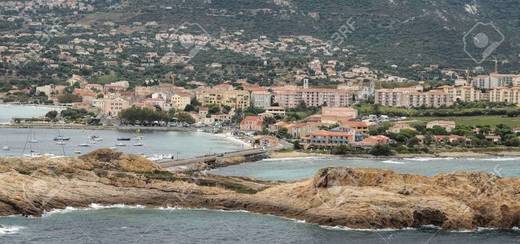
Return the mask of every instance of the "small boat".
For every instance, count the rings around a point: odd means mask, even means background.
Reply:
[[[84,143],[77,145],[80,147],[90,147],[90,144]]]
[[[30,141],[29,139],[29,143],[34,143],[32,144],[37,143],[39,142],[39,141],[35,139],[31,139]]]
[[[9,146],[6,146],[2,147],[2,150],[5,151],[9,151],[10,149],[10,147]]]
[[[122,143],[117,143],[116,146],[119,147],[126,147],[126,144]]]
[[[54,138],[54,141],[69,141],[71,138],[70,137],[58,136]]]
[[[144,146],[144,144],[140,142],[136,143],[132,146],[140,147]]]
[[[64,141],[56,141],[56,144],[59,145],[66,145],[66,142]]]
[[[98,136],[91,136],[90,139],[92,141],[98,142],[99,141],[103,141],[103,138],[102,138]]]
[[[116,141],[130,141],[131,139],[132,138],[125,137],[121,137],[116,139],[118,140]]]
[[[81,154],[81,151],[77,150],[76,152],[75,150],[75,154]]]

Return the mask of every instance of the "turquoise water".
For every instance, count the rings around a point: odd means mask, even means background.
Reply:
[[[133,131],[99,130],[53,129],[22,129],[0,128],[0,134],[3,138],[0,142],[0,156],[21,156],[25,154],[36,153],[42,154],[65,155],[70,156],[76,154],[76,152],[87,153],[98,148],[114,148],[119,151],[136,154],[142,154],[149,156],[170,155],[176,158],[184,158],[206,154],[217,153],[239,150],[243,148],[243,145],[220,136],[201,132],[151,131],[143,131],[139,134],[144,138],[140,141],[144,146],[134,146],[137,142],[136,138],[137,134]],[[72,138],[63,145],[57,144],[53,139],[59,135]],[[98,136],[104,140],[92,144],[88,141],[91,136]],[[129,137],[132,141],[116,141],[120,137]],[[3,146],[9,146],[9,151],[1,150]],[[30,143],[31,138],[37,140],[37,143]],[[119,143],[123,143],[126,146],[115,146]],[[88,144],[88,147],[83,147],[79,144]]]
[[[12,118],[19,117],[26,118],[39,117],[43,117],[46,113],[50,111],[55,110],[59,111],[60,109],[58,108],[42,106],[15,105],[0,104],[0,123],[5,123],[10,122]]]
[[[283,180],[287,181],[298,180],[312,177],[319,169],[327,167],[341,167],[370,168],[387,169],[399,172],[417,174],[431,176],[440,173],[450,173],[458,171],[473,171],[491,173],[501,176],[520,176],[520,157],[499,157],[482,159],[470,158],[423,158],[401,159],[373,159],[351,158],[311,158],[289,159],[269,159],[261,161],[222,168],[212,171],[212,173],[227,176],[244,176],[267,180]]]
[[[230,212],[199,210],[171,210],[114,208],[109,209],[85,210],[57,213],[41,218],[6,217],[0,219],[0,243],[41,243],[45,244],[82,243],[174,243],[178,244],[185,243],[303,243],[397,243],[402,244],[419,243],[519,243],[520,231],[481,231],[473,233],[447,232],[431,229],[394,231],[359,231],[323,228],[317,225],[301,223],[276,217],[239,212]]]

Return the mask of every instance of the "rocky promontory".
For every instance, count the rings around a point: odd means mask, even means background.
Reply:
[[[472,229],[479,227],[507,229],[520,226],[520,178],[501,178],[492,174],[476,173],[464,173],[442,174],[431,177],[395,173],[391,171],[370,169],[330,168],[320,170],[314,178],[297,182],[269,182],[246,178],[217,176],[198,172],[184,173],[180,172],[172,173],[139,156],[128,155],[104,149],[76,158],[0,158],[0,216],[17,214],[40,216],[46,211],[68,207],[87,207],[93,203],[139,205],[154,207],[170,206],[235,210],[244,210],[287,217],[324,225],[367,229],[421,227],[429,224],[451,230]]]

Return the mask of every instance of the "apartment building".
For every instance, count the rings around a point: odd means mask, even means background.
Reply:
[[[199,102],[204,106],[214,105],[224,106],[228,106],[235,109],[245,109],[251,106],[250,92],[242,90],[236,90],[230,85],[226,84],[222,84],[211,88],[201,88],[196,91],[196,97]]]
[[[480,89],[493,89],[499,87],[509,87],[514,85],[518,85],[520,82],[520,75],[492,73],[488,75],[480,75],[473,78],[471,82],[473,86],[474,86]]]
[[[172,108],[174,108],[177,110],[181,110],[183,111],[186,107],[188,105],[191,103],[191,96],[189,93],[179,92],[171,96],[170,102],[172,106]]]
[[[375,103],[386,106],[395,107],[403,107],[407,108],[418,107],[431,107],[438,108],[444,106],[450,106],[454,104],[453,98],[447,93],[442,90],[432,90],[424,92],[419,89],[415,87],[410,88],[405,88],[383,89],[376,90],[375,95]]]
[[[442,86],[437,89],[441,90],[446,93],[455,101],[469,102],[484,101],[488,100],[488,94],[483,92],[479,89],[473,86]]]
[[[345,132],[329,131],[320,130],[309,133],[311,134],[303,140],[306,148],[311,147],[323,148],[330,147],[334,147],[342,145],[346,145],[350,143],[355,141],[355,135],[354,131],[349,132]]]
[[[93,106],[99,108],[104,115],[113,116],[113,117],[118,116],[118,115],[122,110],[130,108],[130,102],[124,98],[120,97],[107,96],[106,98],[96,99],[93,100],[92,103]]]
[[[251,91],[251,101],[253,106],[257,108],[258,108],[267,109],[265,108],[271,107],[272,98],[272,94],[266,90],[254,90],[256,91]]]
[[[516,86],[512,87],[500,87],[493,89],[489,91],[489,101],[494,102],[503,102],[513,104],[520,106],[520,86]]]
[[[307,107],[318,107],[322,106],[335,107],[348,107],[354,104],[354,91],[347,89],[335,89],[313,88],[289,87],[273,87],[274,101],[284,108],[294,108],[303,102]]]

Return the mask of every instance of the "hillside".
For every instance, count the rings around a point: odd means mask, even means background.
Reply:
[[[200,23],[211,35],[223,31],[245,30],[245,33],[253,37],[264,35],[273,37],[291,35],[310,35],[326,41],[351,17],[355,23],[356,30],[348,36],[343,46],[353,45],[360,56],[367,55],[367,60],[376,63],[390,63],[405,64],[422,63],[426,64],[435,63],[465,67],[474,64],[464,52],[463,37],[477,22],[494,22],[497,27],[505,36],[505,42],[497,49],[496,54],[500,60],[517,63],[518,53],[510,51],[518,45],[518,24],[520,5],[511,0],[502,1],[480,0],[441,0],[437,1],[423,0],[375,0],[371,1],[357,0],[327,0],[318,2],[299,0],[241,0],[237,1],[207,0],[203,1],[137,0],[129,0],[117,10],[112,9],[109,11],[121,11],[132,18],[120,19],[121,23],[131,21],[157,21],[165,28],[175,26],[185,21]]]

